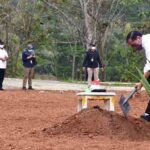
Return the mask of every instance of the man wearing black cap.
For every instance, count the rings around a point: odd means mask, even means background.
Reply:
[[[88,79],[88,86],[92,85],[91,84],[92,79],[92,75],[94,76],[94,80],[99,80],[99,76],[98,78],[99,72],[99,68],[102,68],[103,67],[102,64],[98,51],[96,49],[96,45],[94,44],[90,44],[90,49],[87,51],[86,52],[85,57],[83,63],[83,69],[85,70],[87,67]]]
[[[141,33],[137,31],[131,31],[127,36],[126,41],[128,44],[129,45],[133,47],[136,51],[141,51],[143,48],[145,51],[146,63],[144,67],[144,75],[146,79],[147,77],[147,79],[150,85],[150,34],[146,34],[144,35]],[[144,114],[140,116],[142,117],[140,118],[146,119],[144,120],[150,121],[150,100],[149,102],[146,109]],[[139,91],[142,87],[142,83],[140,82],[138,84],[137,82],[135,86]]]
[[[28,88],[29,90],[33,90],[32,85],[32,80],[34,76],[34,69],[36,64],[36,60],[34,48],[32,44],[28,44],[26,49],[24,51],[23,49],[22,58],[24,68],[24,72],[23,85],[22,89],[25,90],[26,90],[26,85],[28,79]]]

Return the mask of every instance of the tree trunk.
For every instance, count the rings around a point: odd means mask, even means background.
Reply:
[[[89,14],[89,7],[93,7],[91,6],[90,5],[90,0],[80,0],[80,4],[83,12],[84,18],[84,24],[85,30],[84,28],[85,32],[84,37],[85,45],[87,49],[89,48],[89,44],[93,42],[95,42],[95,40],[93,36],[94,34],[94,28],[95,30],[94,25],[93,19]]]
[[[75,69],[76,57],[74,53],[72,63],[72,80],[76,79],[75,78]]]

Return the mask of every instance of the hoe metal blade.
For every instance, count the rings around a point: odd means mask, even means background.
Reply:
[[[127,100],[126,102],[126,98],[122,95],[120,98],[119,103],[121,109],[125,117],[127,117],[129,111],[131,107],[130,106],[128,102]]]
[[[134,92],[133,90],[127,98],[125,98],[122,94],[119,101],[119,103],[120,107],[125,117],[127,117],[128,113],[129,112],[131,108],[128,102],[133,96],[137,91],[136,87],[134,90]]]

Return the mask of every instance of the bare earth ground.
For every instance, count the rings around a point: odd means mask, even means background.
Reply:
[[[121,91],[114,91],[117,93],[116,102],[116,108],[115,113],[111,113],[97,109],[93,109],[92,107],[98,104],[102,107],[104,103],[98,102],[90,102],[90,109],[81,112],[76,114],[76,109],[77,101],[76,92],[72,91],[67,91],[63,92],[57,91],[42,91],[38,90],[32,91],[12,90],[11,89],[0,92],[0,150],[127,150],[148,150],[150,146],[150,141],[149,143],[150,135],[149,131],[150,129],[150,124],[137,118],[139,118],[139,115],[144,112],[146,105],[148,101],[148,96],[143,90],[140,95],[134,97],[131,101],[132,109],[130,113],[129,121],[122,117],[121,111],[118,105],[118,100],[122,92],[126,97],[129,92]]]

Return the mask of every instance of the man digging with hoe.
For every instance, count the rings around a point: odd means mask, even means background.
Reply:
[[[143,35],[143,34],[137,31],[132,31],[130,32],[129,32],[127,36],[126,41],[128,44],[129,45],[135,49],[137,50],[135,51],[141,51],[143,48],[145,51],[145,53],[146,63],[144,67],[144,76],[147,80],[150,85],[150,34]],[[141,114],[141,118],[147,121],[150,121],[150,101],[149,101],[146,109],[144,114],[142,116]],[[142,87],[143,86],[141,82],[135,84],[135,90],[136,88],[135,93],[138,89],[139,91]]]

